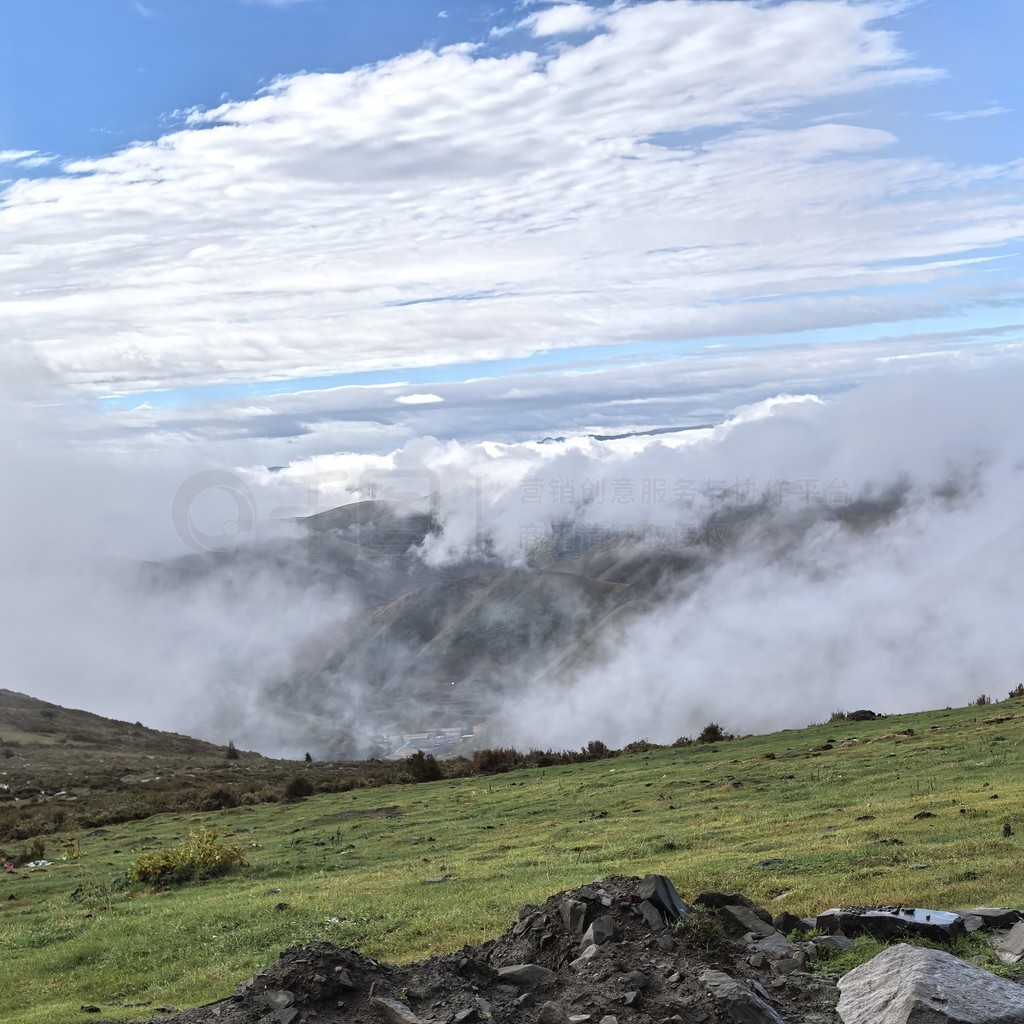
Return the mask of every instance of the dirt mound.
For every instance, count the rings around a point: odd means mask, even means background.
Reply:
[[[325,942],[286,950],[272,967],[240,985],[235,995],[216,1004],[160,1019],[171,1024],[291,1024],[333,1021],[404,1024],[465,1024],[488,1020],[526,1024],[659,1024],[666,1021],[718,1024],[736,1021],[770,1024],[793,1018],[809,1024],[835,1020],[836,988],[832,981],[810,975],[805,966],[815,954],[810,943],[792,943],[772,927],[769,915],[735,894],[704,894],[703,909],[685,907],[668,878],[652,875],[644,879],[616,877],[553,896],[541,906],[523,906],[517,922],[495,940],[451,954],[401,966],[387,965]],[[748,930],[745,914],[759,926]]]

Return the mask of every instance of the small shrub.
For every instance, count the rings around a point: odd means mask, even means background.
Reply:
[[[848,720],[848,715],[846,711],[841,710],[837,710],[832,712],[829,719],[829,723],[838,722],[843,722]]]
[[[559,763],[559,756],[552,751],[544,751],[534,748],[528,752],[527,757],[530,764],[536,767],[550,767]]]
[[[697,743],[708,744],[730,740],[733,736],[724,731],[720,725],[714,722],[709,722],[703,729],[697,738]]]
[[[213,811],[238,807],[238,797],[233,790],[225,786],[219,786],[209,789],[199,802],[198,809],[202,811]]]
[[[191,832],[188,839],[176,847],[144,853],[138,859],[129,869],[129,876],[133,882],[166,885],[178,884],[220,876],[246,864],[237,845],[227,845],[219,842],[214,833],[202,826],[199,830]]]
[[[689,915],[676,924],[675,929],[687,945],[707,956],[715,954],[724,948],[727,940],[723,928],[713,914],[700,911],[692,911]]]
[[[503,773],[521,767],[525,764],[525,759],[523,754],[513,748],[486,748],[474,751],[472,761],[474,771],[479,774],[490,774]]]
[[[230,760],[235,760],[239,759],[239,752],[232,741],[229,741],[226,753],[226,758]]]
[[[672,744],[673,748],[687,747],[693,745],[695,741],[691,737],[685,736],[679,736]]]
[[[412,781],[418,783],[436,781],[443,778],[443,771],[441,765],[433,754],[425,753],[421,750],[417,751],[406,759],[406,767]]]
[[[1008,698],[1009,699],[1024,697],[1024,683],[1021,683],[1011,690],[1009,691]]]
[[[283,794],[283,800],[286,802],[298,802],[312,795],[315,791],[313,783],[304,775],[297,775],[290,780],[285,787]]]
[[[610,748],[602,740],[591,740],[587,744],[583,752],[587,759],[592,760],[596,760],[605,759],[614,756]]]
[[[661,745],[650,741],[645,738],[640,740],[630,742],[621,751],[622,754],[628,754],[647,753],[651,751],[662,749]]]
[[[9,747],[5,747],[2,753],[4,758],[7,759],[13,758],[15,755],[15,751]]]
[[[992,700],[990,696],[983,693],[978,696],[973,702],[973,706],[987,706],[991,704]]]

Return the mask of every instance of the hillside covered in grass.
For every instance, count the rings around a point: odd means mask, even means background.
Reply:
[[[947,907],[1024,904],[1020,875],[1024,807],[1024,699],[859,722],[843,721],[715,744],[697,744],[587,762],[417,784],[366,787],[287,803],[262,804],[204,813],[167,814],[125,825],[54,834],[42,840],[50,867],[6,872],[0,892],[1,1019],[40,1023],[73,1020],[81,1004],[101,1005],[109,1019],[136,1019],[143,1011],[119,1004],[194,1006],[230,993],[239,979],[266,965],[286,946],[323,938],[382,959],[405,961],[479,941],[503,930],[521,905],[602,876],[662,872],[674,880],[685,900],[706,889],[740,890],[765,906],[802,915],[843,904],[910,904]],[[180,844],[203,826],[240,851],[246,865],[217,879],[155,888],[127,878],[140,857]]]

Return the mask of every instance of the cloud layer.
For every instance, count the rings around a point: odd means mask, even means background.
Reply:
[[[919,86],[938,73],[913,64],[885,23],[892,4],[850,2],[761,4],[660,1],[594,10],[583,4],[558,5],[529,15],[533,34],[584,28],[548,51],[521,34],[524,48],[501,55],[471,44],[414,53],[341,74],[307,74],[279,80],[257,98],[191,114],[180,130],[100,159],[77,161],[52,177],[13,182],[0,194],[4,255],[0,263],[0,323],[6,336],[30,345],[62,380],[89,391],[130,391],[222,381],[480,360],[560,347],[787,331],[948,314],[965,304],[1006,299],[963,258],[993,253],[1024,233],[1018,168],[953,166],[896,152],[894,136],[869,124],[830,122],[828,105],[867,91]]]

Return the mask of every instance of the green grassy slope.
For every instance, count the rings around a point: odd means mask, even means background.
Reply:
[[[229,994],[238,980],[265,965],[286,945],[323,937],[383,959],[409,960],[491,937],[506,927],[520,905],[605,874],[662,872],[672,877],[686,899],[707,888],[739,889],[770,908],[806,914],[839,904],[897,902],[948,908],[976,904],[1024,906],[1024,699],[986,707],[946,710],[855,724],[843,722],[720,744],[673,749],[583,764],[419,785],[393,786],[319,796],[295,805],[263,805],[201,815],[169,815],[82,835],[79,860],[60,862],[60,845],[48,839],[49,870],[0,876],[0,1020],[47,1024],[80,1019],[80,1004],[99,1003],[110,1020],[146,1016],[146,1010],[106,1007],[113,1001],[191,1006]],[[114,883],[140,852],[174,843],[202,822],[239,842],[251,866],[237,875],[164,892],[121,889]],[[785,863],[760,868],[757,862],[773,858]],[[1005,821],[1020,835],[1002,836]]]

